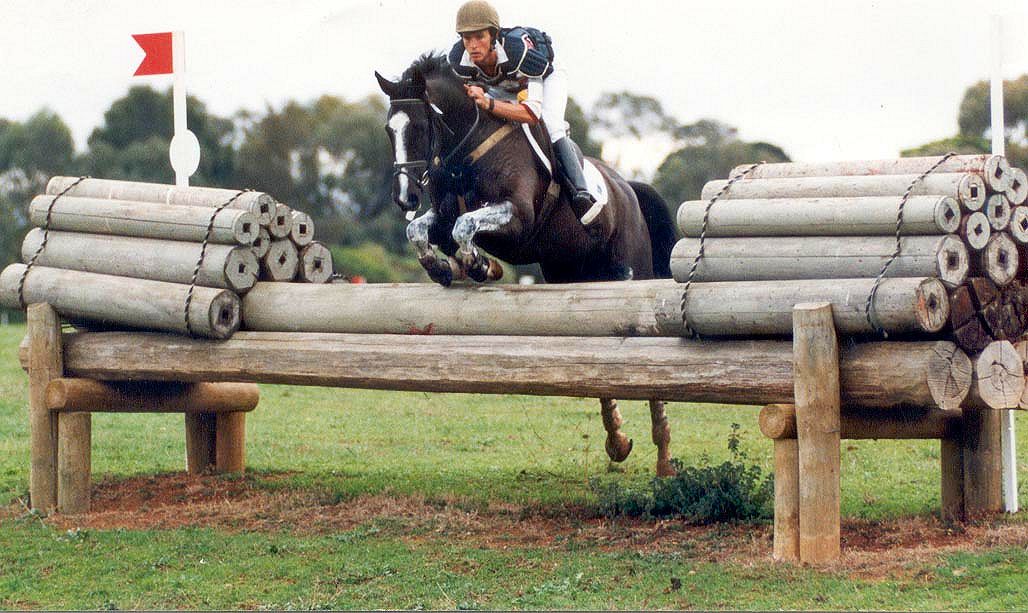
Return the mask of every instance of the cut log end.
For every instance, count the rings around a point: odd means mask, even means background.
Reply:
[[[961,240],[953,236],[946,235],[942,240],[937,250],[937,263],[939,279],[953,287],[961,285],[966,279],[970,269],[970,259],[966,248]]]
[[[994,194],[987,199],[983,212],[988,219],[991,228],[995,233],[1006,229],[1009,225],[1011,218],[1011,205],[1003,194]]]
[[[207,315],[211,337],[217,339],[228,339],[240,328],[241,320],[241,301],[238,295],[229,291],[222,291],[211,301]]]
[[[257,281],[260,271],[259,260],[252,247],[240,247],[233,250],[226,259],[224,273],[232,290],[243,293],[251,289]]]
[[[935,210],[935,221],[939,229],[945,233],[952,233],[958,231],[962,215],[958,203],[954,198],[948,197],[944,197],[939,200]]]
[[[1022,359],[1012,343],[1008,341],[996,341],[989,344],[975,360],[972,393],[974,404],[994,409],[1003,409],[1018,408],[1025,388],[1024,367]]]
[[[964,209],[970,212],[978,211],[984,206],[987,194],[984,180],[978,174],[965,174],[961,180],[958,187],[958,197]]]
[[[985,273],[996,285],[1001,287],[1007,285],[1016,278],[1020,260],[1016,243],[1010,237],[1006,232],[998,232],[991,237],[981,255],[981,267]]]
[[[331,252],[325,245],[319,242],[312,242],[301,251],[300,256],[299,276],[302,281],[313,283],[325,283],[330,280],[333,272],[333,265]]]
[[[944,283],[936,279],[925,279],[918,287],[916,294],[917,303],[916,312],[917,321],[925,332],[937,332],[943,329],[949,318],[949,301]]]
[[[253,245],[259,235],[260,225],[256,215],[246,212],[235,219],[233,226],[233,234],[237,242],[242,245]]]
[[[943,410],[959,410],[961,404],[967,396],[971,387],[973,375],[973,366],[971,360],[964,351],[952,343],[946,342],[937,343],[929,360],[927,371],[927,379],[928,387],[936,405]]]
[[[289,239],[272,240],[268,251],[263,260],[263,277],[269,281],[284,282],[293,280],[297,274],[299,259],[297,249]]]
[[[300,211],[292,210],[292,225],[289,236],[297,247],[303,247],[310,244],[313,240],[314,236],[314,227],[313,222],[310,216]]]
[[[1023,169],[1017,168],[1012,168],[1010,176],[1010,184],[1004,192],[1004,194],[1012,206],[1024,204],[1028,198],[1028,177]]]
[[[277,203],[270,221],[266,227],[273,239],[282,239],[288,237],[292,228],[293,219],[292,214],[292,210],[286,204]]]
[[[967,246],[976,251],[979,251],[985,247],[991,235],[991,226],[988,218],[983,212],[978,211],[964,217],[961,224],[959,233]]]
[[[988,187],[997,192],[1003,192],[1009,187],[1012,178],[1011,173],[1011,167],[1005,156],[993,155],[987,158],[984,165],[983,177]]]
[[[262,227],[258,230],[258,234],[252,245],[258,258],[264,258],[270,248],[272,239],[266,227]]]

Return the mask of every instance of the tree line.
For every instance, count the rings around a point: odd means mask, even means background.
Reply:
[[[188,124],[201,144],[200,166],[190,184],[265,191],[314,217],[317,238],[333,246],[337,268],[375,280],[420,279],[420,273],[404,238],[405,220],[389,199],[392,155],[383,128],[387,107],[383,97],[376,95],[354,101],[327,94],[309,102],[292,101],[258,112],[240,111],[227,118],[215,115],[195,96],[188,100]],[[0,118],[0,262],[5,264],[19,259],[20,244],[27,228],[27,205],[53,175],[86,175],[105,178],[170,183],[175,179],[166,155],[173,130],[172,93],[138,85],[112,103],[88,138],[85,151],[77,152],[69,129],[60,117],[46,108],[22,122]],[[754,161],[789,161],[787,153],[774,143],[742,141],[735,127],[710,118],[686,125],[664,110],[656,98],[623,91],[603,94],[588,111],[570,99],[567,115],[572,134],[587,155],[599,157],[604,141],[658,136],[673,145],[651,180],[673,209],[683,200],[697,198],[706,181],[726,177],[733,166]],[[989,86],[984,80],[969,87],[958,108],[958,134],[901,152],[905,155],[934,155],[953,150],[963,153],[988,152]],[[1007,155],[1016,166],[1028,166],[1028,79],[1027,75],[1006,83]]]

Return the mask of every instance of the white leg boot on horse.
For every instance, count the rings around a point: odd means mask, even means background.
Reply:
[[[416,249],[418,260],[432,280],[444,286],[449,286],[454,279],[463,278],[463,271],[453,258],[441,258],[429,240],[430,228],[437,222],[437,215],[433,209],[410,222],[406,229],[406,236]]]
[[[482,255],[474,244],[474,237],[479,232],[496,232],[504,230],[513,218],[513,204],[507,200],[498,204],[486,206],[464,214],[457,218],[452,231],[452,237],[459,246],[459,258],[470,279],[481,282],[502,278],[503,270],[499,263]]]
[[[601,416],[604,428],[607,433],[605,448],[608,457],[615,462],[623,462],[630,454],[633,447],[633,441],[624,435],[621,431],[623,420],[618,408],[616,400],[608,398],[600,398]]]
[[[657,447],[657,456],[656,473],[658,477],[669,477],[678,474],[671,463],[670,448],[670,430],[663,401],[651,399],[649,403],[651,416],[651,429],[653,442]]]

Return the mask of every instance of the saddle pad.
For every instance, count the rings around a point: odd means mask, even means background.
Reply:
[[[587,188],[596,200],[595,204],[586,213],[582,218],[582,223],[588,224],[596,217],[607,203],[609,198],[608,187],[602,175],[593,163],[588,158],[583,158],[583,167]],[[552,170],[549,159],[545,155],[532,133],[528,124],[520,124],[536,156],[552,175]]]

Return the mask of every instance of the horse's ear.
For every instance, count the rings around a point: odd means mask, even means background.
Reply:
[[[399,88],[399,83],[391,82],[376,71],[375,72],[375,76],[382,91],[391,98],[395,98]]]

